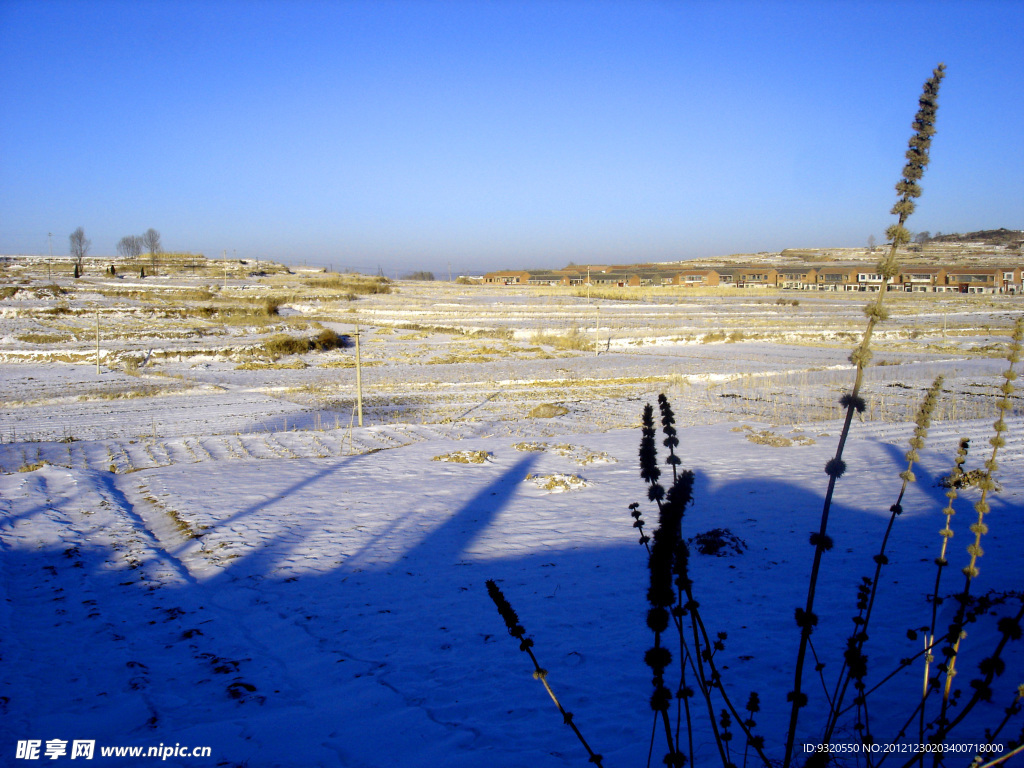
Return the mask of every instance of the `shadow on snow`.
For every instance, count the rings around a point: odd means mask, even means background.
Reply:
[[[593,509],[594,516],[622,518],[622,541],[602,546],[575,544],[569,535],[559,547],[536,548],[529,554],[482,560],[467,551],[515,499],[536,455],[514,462],[388,563],[375,560],[374,548],[407,541],[397,531],[414,513],[397,509],[371,540],[322,572],[278,577],[274,568],[314,533],[314,520],[298,520],[200,582],[176,556],[155,556],[130,572],[116,566],[117,552],[101,547],[3,549],[2,573],[8,592],[6,671],[0,706],[0,750],[12,755],[16,739],[95,738],[98,744],[209,744],[214,757],[165,760],[165,765],[558,766],[586,762],[485,594],[484,579],[496,578],[520,616],[555,687],[591,742],[614,765],[642,764],[650,728],[648,672],[641,659],[651,640],[645,627],[646,555],[638,546],[626,505],[644,497],[642,484],[616,509]],[[730,633],[724,662],[736,699],[746,701],[749,679],[756,680],[763,705],[760,733],[779,734],[786,713],[787,667],[798,639],[791,612],[804,598],[792,588],[805,582],[812,552],[806,538],[817,526],[822,496],[791,483],[750,479],[720,484],[698,472],[694,504],[684,522],[685,535],[727,526],[750,546],[740,558],[693,558],[693,576],[710,628]],[[833,670],[849,629],[858,578],[873,571],[870,547],[880,539],[879,511],[838,504],[833,508],[835,550],[827,556],[818,610],[824,620],[814,639]],[[937,552],[937,513],[901,519],[894,532],[891,569],[883,576],[883,597],[922,606],[935,571],[927,564]],[[273,501],[340,478],[369,457],[359,456],[328,463],[285,487]],[[871,647],[873,664],[914,652],[902,634],[920,618],[901,618],[891,626],[875,626],[877,634],[899,638],[892,648]],[[101,477],[103,488],[157,553],[162,549],[110,475]],[[936,512],[945,502],[932,471],[918,467],[919,484]],[[216,528],[256,518],[269,502],[255,502],[227,515]],[[1012,547],[996,545],[992,557],[1012,557]],[[649,531],[657,515],[644,503]],[[892,447],[892,461],[899,466],[903,454]],[[812,695],[812,706],[822,706],[820,690]],[[931,536],[926,550],[913,543]]]

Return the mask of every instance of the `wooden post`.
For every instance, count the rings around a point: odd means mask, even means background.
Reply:
[[[358,426],[362,428],[363,424],[362,396],[361,375],[360,344],[360,333],[358,324],[356,326],[355,339],[356,365],[357,408],[358,414]]]

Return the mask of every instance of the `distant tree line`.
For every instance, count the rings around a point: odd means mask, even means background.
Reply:
[[[128,235],[120,239],[117,245],[117,253],[127,258],[138,258],[145,252],[150,255],[151,266],[156,267],[158,255],[162,250],[160,233],[151,227],[142,235]]]
[[[158,256],[162,251],[161,236],[157,230],[151,228],[141,235],[129,235],[121,238],[117,244],[117,253],[121,256],[128,258],[139,258],[143,253],[150,254],[151,266],[156,267]],[[91,240],[85,238],[84,227],[78,227],[69,236],[69,251],[74,261],[74,276],[78,277],[84,272],[84,260],[91,247]]]
[[[117,251],[118,255],[128,258],[136,258],[140,256],[143,251],[143,240],[141,236],[129,235],[120,239],[117,245]]]

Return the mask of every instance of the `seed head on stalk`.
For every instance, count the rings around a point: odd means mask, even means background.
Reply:
[[[803,688],[803,673],[811,634],[818,620],[814,607],[817,583],[823,556],[833,543],[826,531],[836,483],[846,469],[843,453],[855,411],[864,411],[864,402],[860,392],[866,369],[872,357],[871,342],[874,327],[888,317],[883,305],[888,286],[898,273],[897,249],[910,241],[910,234],[904,224],[915,208],[914,199],[921,195],[919,182],[929,161],[929,154],[935,130],[938,91],[945,72],[945,65],[940,63],[923,86],[918,109],[912,124],[914,132],[905,155],[907,161],[896,189],[901,197],[890,211],[899,219],[887,229],[886,236],[890,242],[887,255],[880,260],[877,268],[883,279],[876,300],[864,308],[868,321],[862,339],[849,357],[856,367],[854,382],[849,393],[842,400],[846,413],[835,455],[824,466],[829,479],[824,501],[819,531],[810,538],[815,549],[805,606],[795,610],[796,621],[801,630],[799,647],[794,668],[794,685],[786,699],[792,703],[783,768],[790,768],[795,755],[796,735],[800,709],[808,704],[808,697]]]

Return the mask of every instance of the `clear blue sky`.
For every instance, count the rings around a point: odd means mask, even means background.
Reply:
[[[167,249],[370,268],[473,272],[509,267],[674,259],[798,247],[861,246],[871,234],[883,241],[921,84],[941,60],[947,66],[932,157],[911,229],[950,232],[995,227],[1024,228],[1024,1],[798,2],[489,1],[471,2],[244,0],[144,2],[0,0],[0,253],[45,253],[50,231],[55,255],[67,253],[69,232],[82,225],[96,254],[113,254],[118,238],[156,227]]]

